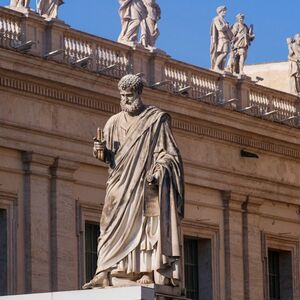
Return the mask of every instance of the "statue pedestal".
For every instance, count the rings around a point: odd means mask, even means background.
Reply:
[[[173,300],[181,299],[183,300],[188,299],[182,296],[177,296],[170,290],[174,290],[173,288],[161,287],[158,289],[152,285],[152,287],[140,286],[120,287],[116,287],[101,289],[71,291],[62,292],[46,293],[31,294],[25,295],[7,296],[1,297],[1,300],[109,300],[137,300],[141,299],[146,300],[168,300],[175,299]]]
[[[8,8],[12,10],[14,10],[18,12],[22,13],[26,15],[28,15],[31,10],[30,9],[30,8],[21,7],[7,6],[5,7]]]

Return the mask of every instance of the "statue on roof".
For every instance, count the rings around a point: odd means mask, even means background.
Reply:
[[[119,0],[120,5],[119,12],[121,20],[121,25],[122,29],[118,39],[118,42],[126,44],[133,45],[138,43],[138,37],[139,31],[146,32],[145,26],[146,26],[145,20],[148,14],[147,9],[143,1],[144,0]]]
[[[145,7],[147,8],[147,12],[148,14],[145,20],[144,19],[145,25],[146,26],[143,26],[144,31],[142,32],[141,41],[142,45],[145,47],[151,48],[155,48],[156,41],[160,33],[158,27],[158,21],[160,20],[161,16],[161,11],[160,7],[156,2],[156,0],[144,0]]]
[[[29,8],[30,0],[11,0],[10,3],[10,7],[15,8],[13,7],[22,8]]]
[[[64,5],[64,0],[39,0],[39,2],[37,4],[37,12],[42,16],[48,19],[50,19],[57,18],[58,14],[58,9],[63,3]]]
[[[289,64],[290,87],[290,89],[291,93],[299,95],[300,93],[300,34],[296,34],[294,38],[288,38],[287,40],[289,52],[288,56]]]
[[[236,23],[232,26],[231,30],[233,35],[231,42],[231,47],[230,56],[228,64],[228,70],[232,73],[241,74],[239,75],[244,75],[244,66],[246,58],[248,53],[248,49],[252,42],[255,38],[254,30],[253,29],[253,25],[248,26],[244,23],[245,17],[243,14],[239,13],[236,17]]]
[[[226,64],[226,60],[228,55],[230,51],[230,43],[233,36],[231,30],[229,23],[227,22],[225,18],[227,11],[226,6],[221,6],[217,8],[217,16],[213,19],[210,32],[211,38],[210,54],[211,56],[211,68],[216,71],[223,72]]]

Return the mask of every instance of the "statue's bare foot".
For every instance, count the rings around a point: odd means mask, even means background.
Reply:
[[[225,74],[225,70],[223,70],[217,67],[213,70],[216,72],[223,74]]]
[[[93,279],[89,282],[83,285],[82,289],[91,289],[95,287],[104,287],[102,288],[109,286],[109,282],[107,274],[107,272],[102,272],[100,273],[95,275]]]
[[[152,276],[148,274],[143,275],[139,280],[137,280],[138,285],[139,284],[152,284],[153,282]]]

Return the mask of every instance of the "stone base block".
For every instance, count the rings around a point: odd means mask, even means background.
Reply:
[[[188,298],[177,295],[167,289],[165,291],[163,287],[157,289],[154,287],[133,286],[131,287],[122,287],[99,289],[87,290],[71,291],[61,292],[34,294],[23,295],[9,296],[0,297],[0,300],[109,300],[174,300],[181,299],[183,300]]]

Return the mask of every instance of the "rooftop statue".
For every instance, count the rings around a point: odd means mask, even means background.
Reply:
[[[11,0],[10,3],[10,7],[25,8],[29,8],[30,0]]]
[[[294,38],[288,38],[287,40],[289,52],[288,57],[289,63],[290,89],[291,93],[299,95],[300,93],[300,34],[296,34]]]
[[[160,33],[159,34],[158,24],[157,24],[161,17],[161,11],[160,7],[156,2],[155,0],[144,0],[144,3],[147,9],[148,14],[147,17],[144,22],[145,22],[145,26],[143,26],[144,32],[142,32],[141,42],[143,46],[151,48],[155,48],[156,41]]]
[[[226,60],[228,55],[230,51],[230,43],[233,36],[231,30],[229,23],[225,19],[226,14],[227,10],[226,6],[221,6],[217,8],[217,16],[213,19],[210,32],[211,38],[211,45],[210,49],[211,59],[211,68],[216,71],[223,72],[226,64]]]
[[[139,31],[146,32],[145,24],[145,20],[148,14],[146,6],[144,4],[143,0],[119,0],[120,5],[119,12],[121,20],[121,25],[122,29],[118,39],[119,42],[132,45],[138,43],[138,37]]]
[[[244,71],[244,67],[245,61],[247,57],[248,49],[255,37],[253,29],[253,25],[248,26],[244,23],[245,17],[243,14],[238,14],[236,17],[236,23],[232,27],[231,32],[232,30],[233,37],[231,43],[232,47],[231,48],[230,56],[228,64],[228,70],[232,73],[236,73],[241,75],[245,75]]]
[[[37,4],[37,10],[40,15],[43,16],[48,19],[57,18],[58,14],[58,9],[60,5],[64,4],[64,0],[39,0],[39,2]]]
[[[183,217],[184,199],[183,167],[179,151],[173,136],[170,125],[170,116],[156,107],[144,105],[141,98],[143,87],[143,81],[137,75],[127,75],[120,80],[118,87],[120,91],[122,111],[109,119],[105,126],[104,131],[100,130],[97,138],[94,143],[93,153],[96,158],[105,162],[109,165],[109,175],[104,206],[100,222],[100,237],[98,243],[98,258],[96,274],[92,280],[82,288],[87,288],[151,283],[176,286],[180,284],[181,276],[180,264],[181,254],[181,239],[180,224]]]

